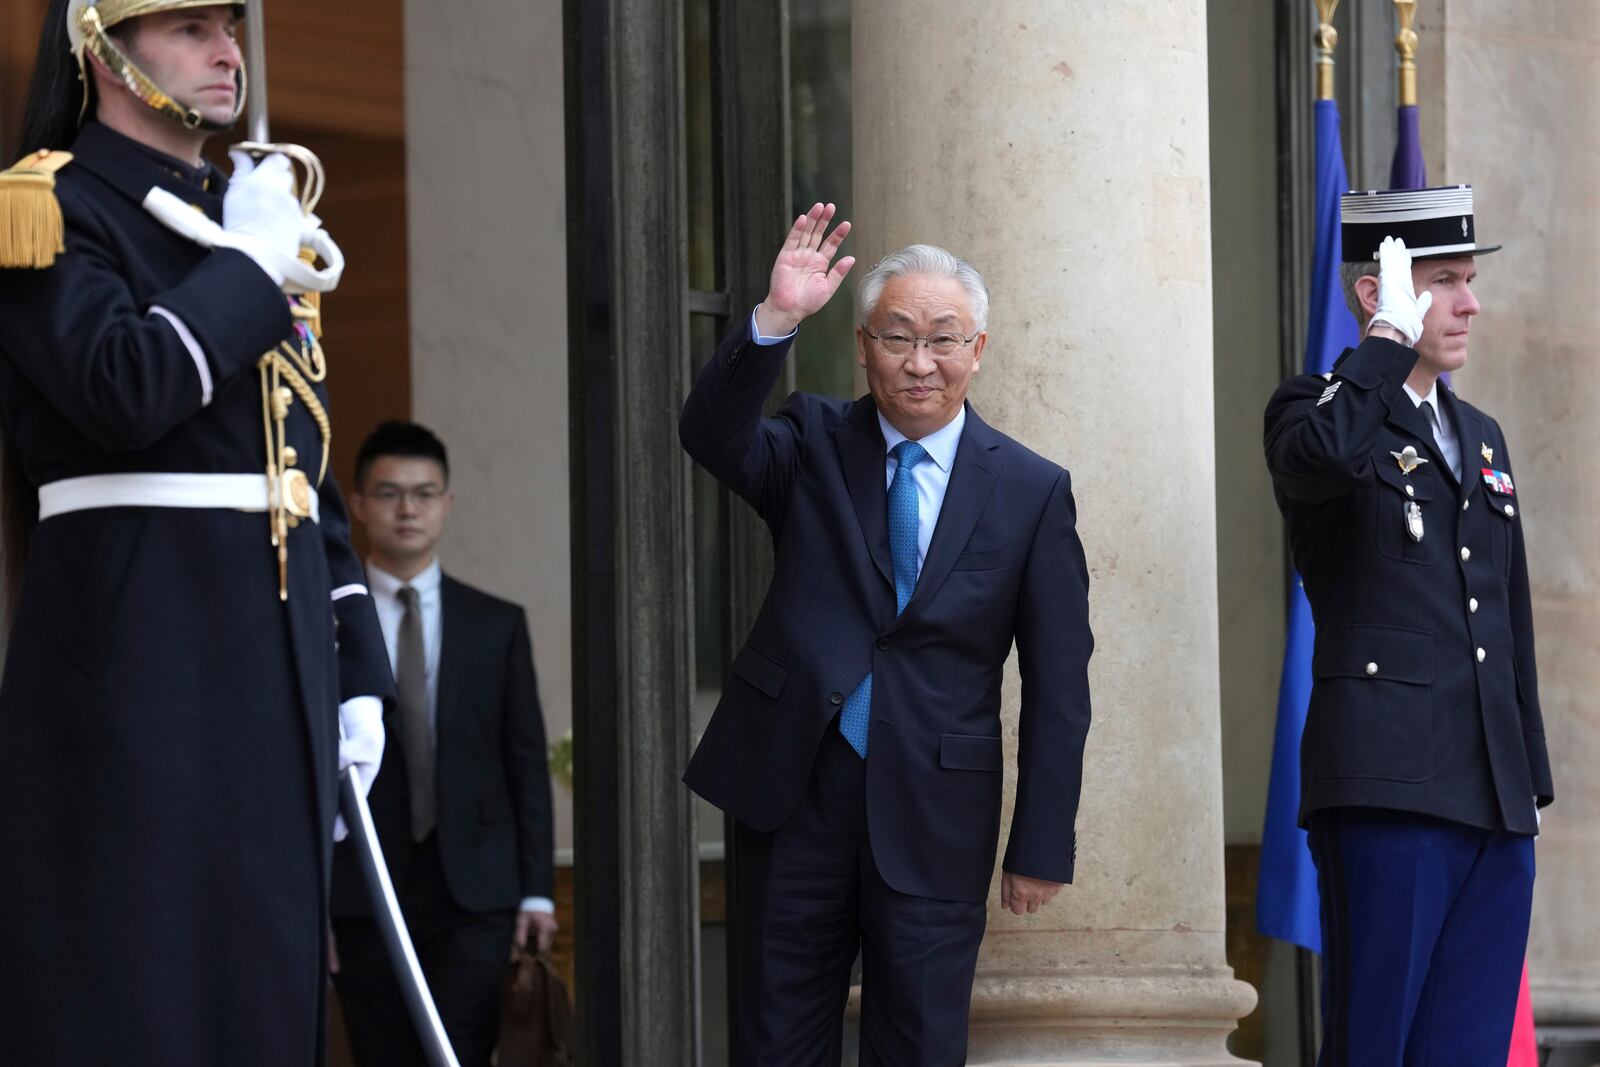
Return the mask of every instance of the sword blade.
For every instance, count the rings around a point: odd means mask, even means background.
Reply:
[[[247,125],[250,140],[265,143],[269,141],[266,41],[264,14],[264,0],[249,0],[246,6],[245,60],[248,85],[246,104]]]
[[[424,976],[390,878],[357,767],[350,767],[340,775],[339,803],[370,900],[373,913],[385,943],[407,1009],[431,1067],[460,1067]],[[264,0],[250,0],[246,7],[245,61],[249,84],[246,112],[250,141],[264,143],[271,142],[268,119],[267,69]]]
[[[360,771],[352,766],[340,776],[340,807],[371,901],[373,914],[384,940],[408,1011],[431,1067],[460,1067],[422,971],[391,881],[364,792],[360,787]]]

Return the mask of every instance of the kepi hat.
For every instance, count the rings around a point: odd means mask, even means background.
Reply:
[[[1403,240],[1413,260],[1422,259],[1481,255],[1499,250],[1503,246],[1476,244],[1473,208],[1473,192],[1470,184],[1418,189],[1355,191],[1340,196],[1343,261],[1352,263],[1376,260],[1381,242],[1391,236]]]

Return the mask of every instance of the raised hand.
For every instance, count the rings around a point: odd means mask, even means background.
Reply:
[[[835,204],[816,203],[806,214],[798,217],[773,265],[768,293],[756,312],[757,328],[765,336],[781,336],[792,332],[803,319],[821,309],[835,293],[856,260],[852,255],[831,262],[851,227],[849,221],[841,221],[829,234],[826,230],[836,211]]]
[[[1414,347],[1423,334],[1423,321],[1432,303],[1432,293],[1425,290],[1419,298],[1414,289],[1411,256],[1402,239],[1388,236],[1381,243],[1379,251],[1380,272],[1377,305],[1370,325],[1386,324],[1404,336],[1406,344]]]

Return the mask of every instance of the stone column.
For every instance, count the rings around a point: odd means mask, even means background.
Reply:
[[[523,605],[528,615],[547,734],[558,739],[571,727],[572,690],[565,195],[563,144],[562,11],[557,0],[476,2],[409,0],[404,4],[412,415],[438,433],[448,447],[457,501],[439,551],[445,567],[456,577]],[[571,857],[571,795],[555,788],[557,851]]]
[[[915,241],[936,242],[972,260],[992,286],[991,339],[972,402],[998,428],[1071,469],[1091,572],[1091,613],[1098,644],[1091,671],[1095,705],[1078,826],[1077,880],[1039,915],[1019,919],[998,908],[998,874],[973,999],[971,1062],[989,1064],[1232,1064],[1225,1038],[1256,1000],[1224,959],[1223,837],[1220,768],[1206,33],[1203,0],[1042,5],[1025,0],[857,0],[853,8],[856,253],[868,264],[886,251]],[[1014,754],[1020,688],[1012,666],[1003,717]],[[1264,309],[1276,302],[1276,290],[1260,293]]]
[[[599,1067],[679,1067],[700,1062],[696,853],[691,796],[677,781],[689,751],[692,680],[687,460],[676,446],[676,416],[688,379],[682,164],[682,5],[676,0],[406,0],[407,94],[415,410],[450,443],[458,505],[442,552],[448,568],[528,605],[550,734],[574,725],[576,808],[558,808],[559,843],[574,849],[577,1016],[574,1046],[579,1061]]]
[[[1529,959],[1535,1015],[1539,1025],[1600,1026],[1600,927],[1592,902],[1600,876],[1600,711],[1593,696],[1600,687],[1600,479],[1594,471],[1594,445],[1600,438],[1600,364],[1594,353],[1600,333],[1600,218],[1595,209],[1595,175],[1600,172],[1600,6],[1517,0],[1450,0],[1435,17],[1443,68],[1436,97],[1423,96],[1423,124],[1441,129],[1442,158],[1430,156],[1430,181],[1473,183],[1478,233],[1506,249],[1480,261],[1475,291],[1484,309],[1474,325],[1469,366],[1454,379],[1457,390],[1500,420],[1511,452],[1529,554],[1542,708],[1558,801],[1546,813],[1537,847],[1538,868]]]

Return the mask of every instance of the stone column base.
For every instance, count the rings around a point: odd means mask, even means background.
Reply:
[[[1223,970],[1116,976],[990,973],[978,976],[973,989],[968,1065],[994,1067],[1013,1065],[1076,1067],[1241,1067],[1246,1063],[1227,1052],[1226,1041],[1239,1019],[1256,1007],[1256,990]],[[860,986],[851,990],[848,1013],[852,1021],[859,1021]]]
[[[1600,1022],[1600,978],[1593,979],[1565,976],[1542,980],[1537,969],[1539,962],[1536,958],[1530,969],[1530,992],[1539,1025],[1558,1025],[1594,1027]]]

